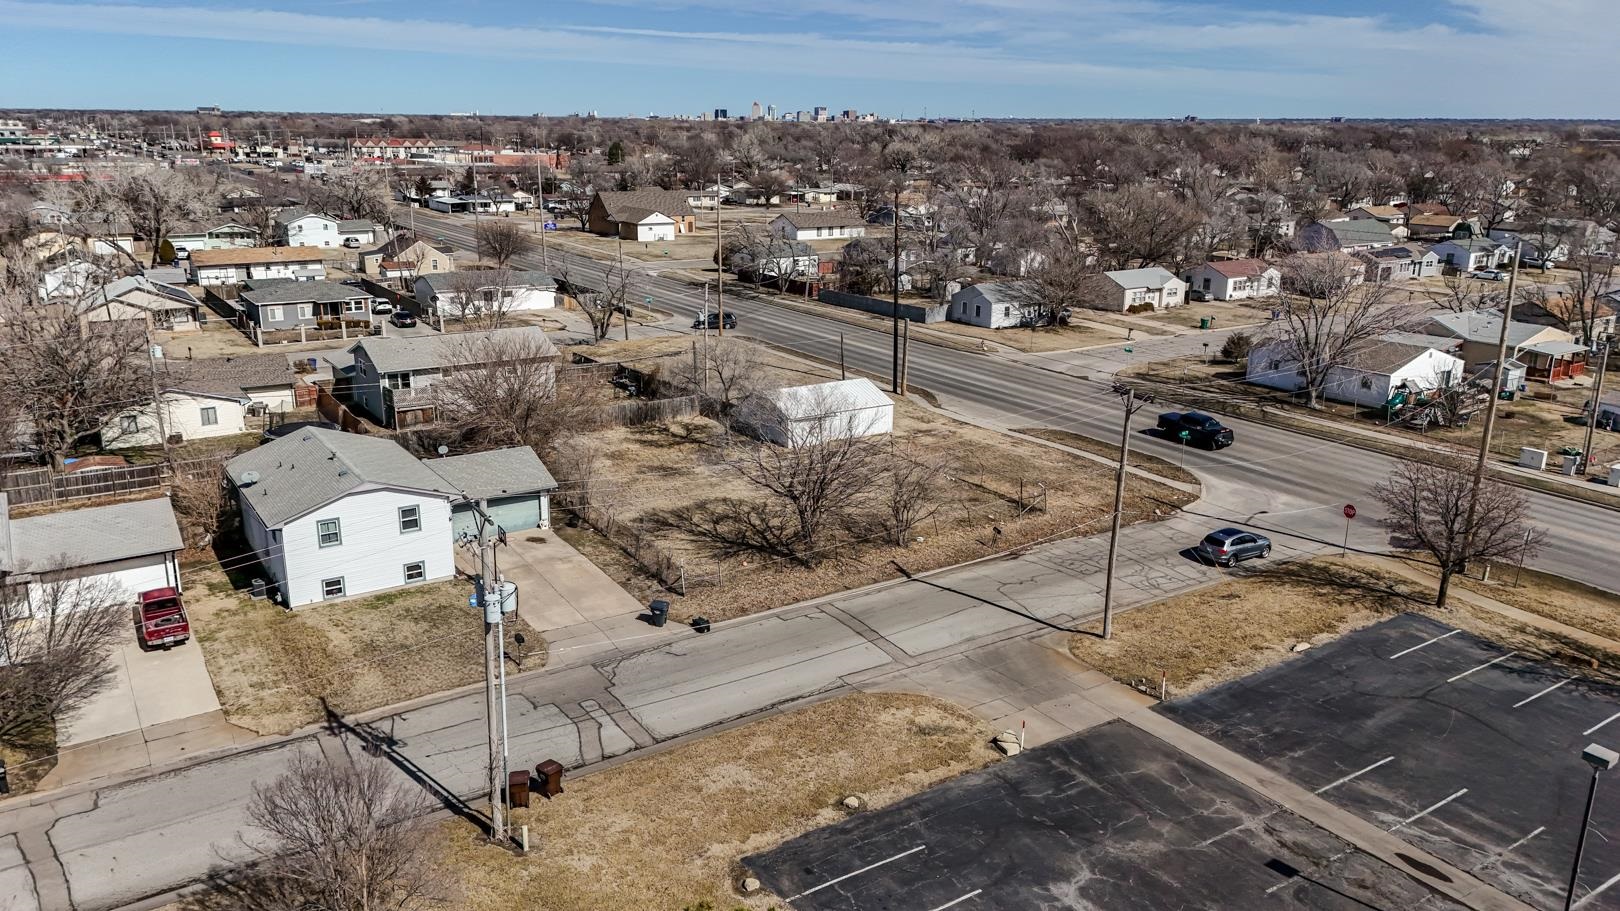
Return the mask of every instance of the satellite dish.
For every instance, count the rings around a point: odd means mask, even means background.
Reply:
[[[242,474],[240,481],[242,486],[250,486],[256,483],[260,480],[260,476],[258,472],[254,471],[247,471]]]
[[[440,444],[437,448],[437,453],[441,456],[447,455],[449,451],[449,446]]]

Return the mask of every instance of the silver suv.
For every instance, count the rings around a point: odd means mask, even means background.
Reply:
[[[1195,554],[1202,560],[1208,561],[1220,566],[1231,566],[1245,559],[1268,557],[1271,550],[1271,542],[1267,537],[1258,533],[1230,527],[1211,532],[1194,548]]]

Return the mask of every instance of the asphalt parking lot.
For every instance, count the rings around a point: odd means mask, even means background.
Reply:
[[[1137,728],[1119,720],[1045,745],[987,769],[955,779],[883,810],[860,814],[744,860],[746,866],[796,911],[983,911],[1177,909],[1359,909],[1446,911],[1460,907]]]
[[[1405,614],[1304,653],[1294,660],[1157,710],[1488,882],[1539,908],[1561,908],[1591,776],[1579,753],[1591,741],[1620,748],[1620,688],[1523,658],[1511,650],[1424,617]],[[1620,908],[1620,791],[1600,786],[1575,906],[1590,911]]]

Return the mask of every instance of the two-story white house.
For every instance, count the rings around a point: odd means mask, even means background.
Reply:
[[[450,333],[412,337],[366,337],[347,349],[353,361],[351,384],[353,402],[386,426],[397,427],[426,423],[434,419],[435,400],[433,386],[446,370],[481,364],[480,350],[519,344],[540,359],[556,362],[561,357],[540,326],[523,326],[477,332]]]
[[[283,437],[229,460],[225,470],[236,491],[246,539],[275,585],[280,602],[292,608],[453,577],[455,539],[477,530],[477,501],[499,528],[510,531],[542,526],[548,514],[548,493],[557,486],[531,449],[512,448],[422,462],[390,439],[311,427]]]
[[[1281,272],[1263,259],[1242,259],[1236,260],[1208,262],[1188,270],[1182,277],[1191,291],[1205,293],[1213,300],[1237,300],[1275,296],[1280,292]]]
[[[1187,283],[1162,267],[1154,267],[1109,271],[1090,277],[1078,305],[1092,309],[1123,312],[1167,309],[1185,304]]]
[[[275,216],[276,222],[277,241],[286,245],[329,248],[341,246],[342,239],[338,229],[339,220],[326,215],[296,208],[282,211]]]
[[[821,239],[848,239],[866,236],[867,225],[858,213],[828,212],[812,212],[789,212],[779,215],[769,223],[769,229],[779,236],[792,240],[807,241]]]
[[[306,246],[235,248],[201,251],[192,255],[188,261],[191,282],[204,286],[238,284],[251,279],[291,279],[303,281],[323,280],[326,276],[321,248]]]

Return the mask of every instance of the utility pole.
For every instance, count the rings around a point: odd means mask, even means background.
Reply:
[[[1120,533],[1131,435],[1131,420],[1136,412],[1154,401],[1152,394],[1137,398],[1134,389],[1125,385],[1116,383],[1112,390],[1122,397],[1124,410],[1122,426],[1119,462],[1116,469],[1116,485],[1105,577],[1102,639],[1111,639],[1113,615],[1113,593],[1119,534]]]
[[[901,372],[899,283],[900,279],[900,184],[897,179],[893,196],[894,201],[892,210],[893,244],[891,287],[892,317],[892,391],[897,394],[904,394]]]
[[[722,237],[722,226],[721,203],[719,192],[720,180],[720,174],[717,168],[716,177],[715,207],[716,211],[716,261],[717,267],[715,295],[717,320],[717,337],[724,337],[723,285],[724,267]],[[705,316],[705,332],[707,324]]]
[[[145,340],[149,364],[149,375],[154,412],[166,461],[170,459],[170,446],[167,432],[166,409],[158,381],[156,359],[149,326],[146,331]]]
[[[479,574],[475,584],[475,598],[484,623],[486,710],[488,749],[490,838],[495,843],[507,842],[506,810],[504,790],[506,776],[502,746],[504,738],[500,723],[504,713],[504,693],[498,693],[498,683],[505,678],[501,654],[503,643],[499,638],[501,630],[501,604],[497,596],[495,605],[490,604],[493,560],[493,546],[488,533],[489,520],[486,500],[480,499],[477,505],[478,520]]]
[[[1593,349],[1599,358],[1598,371],[1594,384],[1582,449],[1581,466],[1581,475],[1587,474],[1590,465],[1595,429],[1601,404],[1606,370],[1610,349],[1610,340],[1606,338],[1597,343]]]
[[[1501,386],[1507,371],[1508,334],[1513,310],[1514,297],[1523,242],[1515,243],[1513,266],[1509,276],[1506,298],[1503,306],[1493,381],[1471,484],[1464,528],[1465,545],[1463,551],[1465,555],[1471,551],[1480,489],[1489,457],[1489,449],[1500,398]]]

